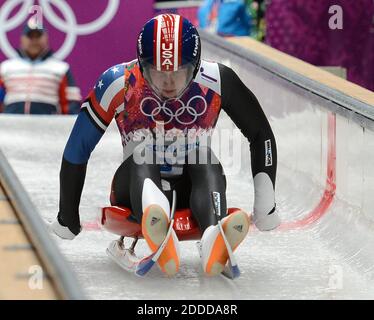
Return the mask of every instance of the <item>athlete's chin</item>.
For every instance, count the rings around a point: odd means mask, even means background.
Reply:
[[[164,96],[166,98],[175,98],[177,95],[177,91],[175,90],[163,90],[162,92],[162,96]]]

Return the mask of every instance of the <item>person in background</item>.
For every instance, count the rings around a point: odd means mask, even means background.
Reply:
[[[266,27],[265,22],[265,15],[266,5],[268,1],[262,0],[246,0],[247,11],[248,11],[252,19],[251,34],[249,35],[259,41],[264,42],[265,40]]]
[[[202,29],[210,29],[212,24],[216,23],[215,30],[220,36],[249,36],[251,31],[251,17],[249,14],[245,0],[205,0],[202,6],[199,8],[198,13],[199,24]]]
[[[0,64],[0,112],[6,113],[23,114],[74,114],[79,112],[81,99],[80,89],[76,86],[68,63],[59,60],[53,56],[53,52],[49,47],[48,35],[45,28],[37,24],[34,20],[30,19],[24,26],[20,41],[20,48],[17,50],[19,57],[6,60]]]

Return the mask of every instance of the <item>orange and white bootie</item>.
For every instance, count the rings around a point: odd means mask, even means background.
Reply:
[[[142,234],[152,252],[156,252],[159,247],[166,237],[170,221],[170,206],[168,201],[164,194],[160,191],[151,179],[145,179],[142,198],[143,211],[142,224]],[[174,230],[172,230],[170,237],[157,262],[161,270],[169,276],[173,276],[178,272],[180,264],[179,241]]]
[[[212,276],[219,275],[224,269],[229,257],[227,249],[218,225],[212,225],[207,228],[203,234],[200,243],[200,254],[202,261],[204,271],[207,275]],[[227,216],[221,220],[223,229],[226,237],[233,251],[234,251],[245,238],[248,232],[250,224],[250,218],[243,210],[239,210]]]

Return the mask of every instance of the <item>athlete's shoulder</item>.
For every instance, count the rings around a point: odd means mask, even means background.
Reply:
[[[219,65],[217,62],[202,60],[201,63],[200,67],[197,73],[194,81],[214,91],[220,95],[221,93],[221,78],[220,74]]]
[[[124,63],[125,68],[128,72],[132,72],[136,70],[140,70],[139,66],[138,59],[134,59],[134,60]]]
[[[107,110],[112,100],[124,87],[124,72],[126,63],[121,63],[110,67],[101,74],[96,83],[93,89],[94,94],[97,102],[98,102]]]
[[[105,91],[115,82],[120,82],[122,79],[123,81],[125,65],[126,64],[122,63],[121,64],[117,64],[105,70],[101,75],[97,81],[94,87],[95,90],[101,91]]]
[[[139,59],[136,59],[127,63],[126,62],[125,71],[125,85],[127,89],[130,86],[134,86],[141,83],[141,81],[140,81],[143,77],[140,66],[138,60]]]
[[[118,64],[112,66],[103,72],[97,81],[94,87],[94,90],[97,97],[100,97],[105,94],[113,96],[117,94],[119,90],[123,89],[125,84],[125,78],[127,74],[131,74],[131,71],[138,67],[136,59],[131,61]]]

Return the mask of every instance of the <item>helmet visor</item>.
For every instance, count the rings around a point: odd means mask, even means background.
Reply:
[[[144,77],[151,87],[160,98],[175,98],[181,95],[190,83],[193,77],[195,66],[191,63],[179,67],[177,71],[160,71],[156,69],[156,67],[150,64],[143,64],[144,73]]]

